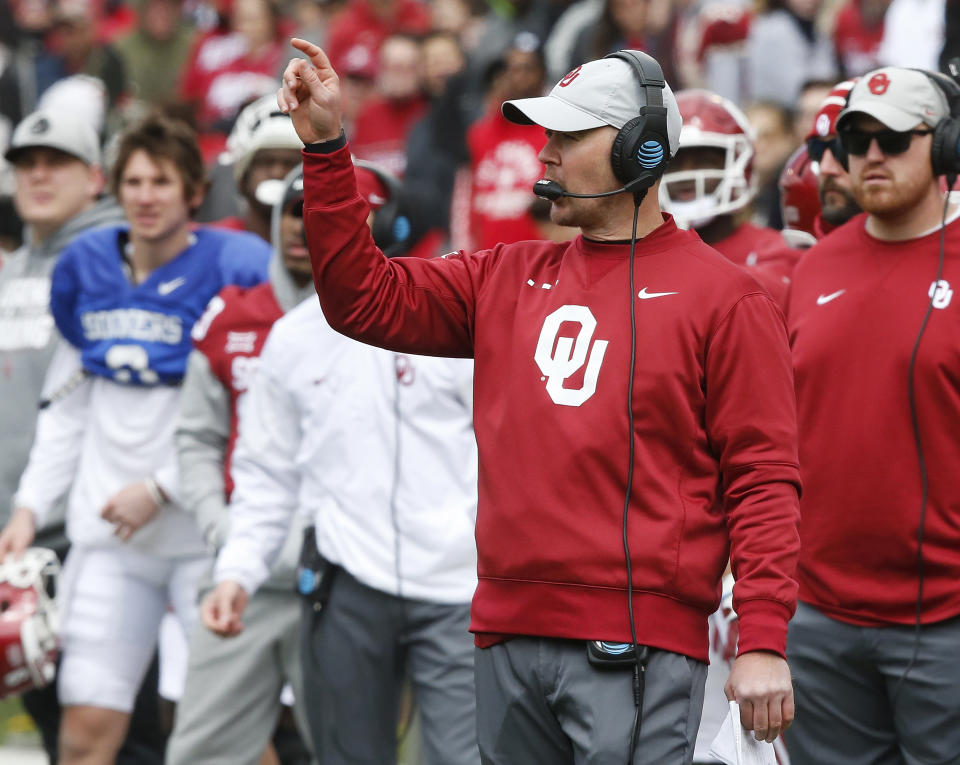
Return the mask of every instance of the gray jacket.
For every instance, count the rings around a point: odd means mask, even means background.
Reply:
[[[123,219],[122,211],[112,198],[106,198],[71,219],[43,243],[28,242],[3,259],[0,269],[0,525],[5,524],[11,511],[11,502],[28,459],[33,441],[41,392],[47,368],[60,337],[49,310],[50,275],[61,251],[78,235],[88,229],[121,223]],[[52,521],[62,525],[65,506],[63,501]]]
[[[187,370],[183,383],[180,413],[175,434],[180,475],[180,490],[184,508],[196,514],[198,524],[212,552],[218,550],[225,542],[229,529],[230,518],[225,496],[223,469],[232,415],[229,392],[213,372],[206,355],[194,349],[188,358]],[[274,210],[271,227],[273,255],[269,268],[269,279],[278,303],[285,313],[307,298],[316,296],[313,286],[298,287],[283,264],[280,256],[279,205]],[[263,586],[269,589],[293,591],[304,523],[299,518],[293,525],[270,578]]]

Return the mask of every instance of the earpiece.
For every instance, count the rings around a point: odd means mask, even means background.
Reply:
[[[411,225],[409,219],[400,211],[400,184],[396,177],[374,164],[361,159],[354,159],[354,164],[367,170],[374,174],[387,190],[389,198],[382,206],[375,210],[371,232],[375,242],[387,257],[394,257],[405,253],[411,233]]]
[[[662,176],[670,157],[670,148],[667,123],[667,110],[663,102],[663,93],[665,81],[661,67],[655,59],[641,52],[630,50],[621,50],[604,57],[621,59],[630,65],[645,93],[646,105],[640,109],[640,113],[623,126],[614,140],[611,153],[611,161],[614,174],[626,187],[629,192],[640,193],[649,188]]]
[[[960,85],[952,78],[940,73],[924,72],[940,89],[948,101],[949,116],[941,120],[936,126],[932,137],[931,152],[931,160],[934,176],[945,175],[954,182],[960,172]],[[951,72],[956,67],[957,61],[950,61]]]

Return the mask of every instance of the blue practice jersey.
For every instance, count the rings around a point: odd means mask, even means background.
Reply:
[[[191,327],[204,311],[209,301],[226,285],[254,286],[266,280],[271,249],[262,239],[252,234],[205,228],[195,230],[193,243],[174,259],[153,271],[143,283],[134,286],[126,274],[123,249],[128,239],[127,227],[110,227],[83,234],[64,250],[51,276],[51,311],[61,335],[80,350],[83,366],[90,373],[122,383],[148,385],[179,383],[185,372],[186,360],[191,348]]]

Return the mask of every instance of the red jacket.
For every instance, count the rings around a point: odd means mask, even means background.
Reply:
[[[522,242],[467,255],[459,251],[438,259],[382,258],[365,228],[366,207],[356,191],[348,147],[326,155],[305,153],[305,223],[319,299],[332,326],[355,338],[404,352],[475,358],[475,430],[481,459],[477,527],[479,585],[472,606],[472,630],[477,633],[522,634],[575,639],[629,640],[622,527],[629,436],[637,446],[629,519],[637,639],[642,643],[707,660],[707,616],[718,608],[722,570],[731,551],[737,583],[734,603],[741,620],[740,651],[763,649],[784,653],[786,626],[795,606],[799,475],[792,373],[782,313],[755,281],[689,232],[679,231],[671,219],[638,243],[636,264],[637,363],[633,397],[635,432],[628,434],[625,407],[629,359],[628,245],[594,243],[579,237],[570,243]]]
[[[911,419],[908,386],[909,360],[928,306],[938,264],[938,231],[910,241],[884,242],[865,233],[865,215],[859,215],[808,250],[794,272],[789,308],[789,324],[795,364],[804,488],[801,529],[802,549],[799,567],[800,598],[833,618],[858,625],[912,624],[916,617],[917,579],[917,536],[922,500],[921,474]],[[960,614],[960,503],[956,484],[960,459],[960,403],[960,300],[951,293],[960,283],[960,223],[952,222],[946,230],[947,254],[938,301],[923,335],[914,376],[916,406],[930,489],[924,531],[923,622],[937,622]]]
[[[278,303],[271,282],[265,282],[257,286],[247,289],[234,286],[225,287],[208,307],[207,312],[194,326],[194,347],[206,356],[213,374],[229,392],[231,407],[230,429],[225,456],[224,471],[226,499],[232,494],[233,484],[230,469],[232,453],[236,439],[238,426],[237,407],[240,396],[245,393],[252,379],[260,353],[274,322],[284,314]]]

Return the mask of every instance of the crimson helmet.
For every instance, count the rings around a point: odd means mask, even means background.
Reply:
[[[742,111],[730,101],[707,90],[691,89],[678,92],[676,98],[682,118],[679,151],[689,148],[717,148],[724,151],[723,168],[667,169],[660,186],[660,200],[665,210],[692,225],[702,225],[717,216],[734,212],[748,205],[756,192],[756,182],[752,175],[754,132]],[[691,183],[693,198],[689,198]]]
[[[59,620],[51,593],[60,569],[58,560],[53,551],[41,548],[28,548],[18,560],[8,559],[0,565],[0,698],[48,685],[54,679],[59,643]]]
[[[786,163],[779,179],[781,213],[785,229],[803,231],[815,236],[814,222],[821,210],[818,179],[819,170],[817,164],[810,159],[807,146],[803,143],[791,156]]]

